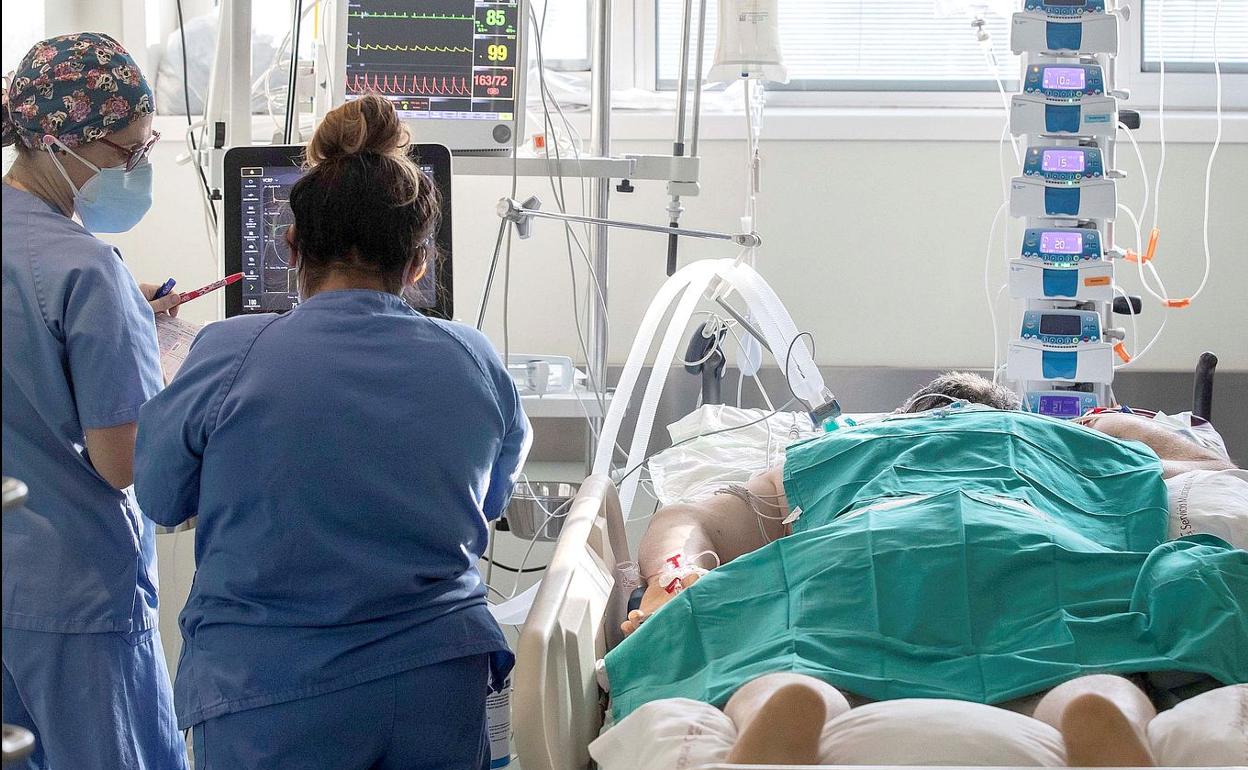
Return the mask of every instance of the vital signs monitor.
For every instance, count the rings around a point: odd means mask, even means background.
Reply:
[[[413,122],[413,134],[419,141],[443,144],[456,153],[473,154],[509,153],[523,126],[526,52],[524,46],[527,25],[525,0],[341,0],[337,14],[334,105],[370,92],[392,101],[402,119]]]
[[[273,146],[265,147],[236,147],[225,155],[224,226],[224,276],[242,272],[244,279],[225,288],[225,317],[247,314],[289,311],[298,304],[299,298],[284,233],[294,222],[289,203],[291,189],[302,175],[304,146]],[[418,144],[408,150],[416,162],[438,184],[442,203],[441,225],[436,237],[439,255],[419,282],[403,294],[409,305],[429,316],[450,319],[453,313],[451,191],[451,156],[442,145]]]

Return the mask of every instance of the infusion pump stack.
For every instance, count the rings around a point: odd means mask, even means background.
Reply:
[[[1022,167],[1009,186],[1009,214],[1026,222],[1021,241],[1013,246],[1007,273],[1010,298],[1022,304],[1022,321],[1008,342],[1005,377],[1017,388],[1028,410],[1063,419],[1075,418],[1089,408],[1110,404],[1116,355],[1123,355],[1125,332],[1115,326],[1113,229],[1117,208],[1116,138],[1120,121],[1138,126],[1138,116],[1118,107],[1125,94],[1114,89],[1114,67],[1119,45],[1118,0],[1024,0],[1023,9],[1012,16],[1011,50],[1024,58],[1020,90],[1010,98],[1010,132],[1023,140]],[[1117,310],[1138,312],[1138,303],[1126,301]]]

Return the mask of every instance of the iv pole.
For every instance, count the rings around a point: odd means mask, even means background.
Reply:
[[[593,154],[604,159],[611,156],[612,63],[611,34],[614,0],[596,0],[591,80],[591,132],[593,136]],[[588,309],[589,334],[587,355],[588,382],[597,389],[600,400],[607,391],[607,368],[609,337],[608,316],[609,228],[602,223],[594,227],[594,236],[590,246],[590,256],[595,270],[591,278],[596,284]],[[605,221],[609,215],[611,180],[608,176],[592,179],[591,188],[594,217]],[[606,416],[604,407],[601,414],[592,418],[587,428],[586,466],[591,467],[597,443],[595,439]]]

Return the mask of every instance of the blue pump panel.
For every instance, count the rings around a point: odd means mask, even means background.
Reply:
[[[1098,179],[1104,177],[1104,167],[1102,154],[1099,148],[1091,147],[1073,147],[1035,146],[1028,149],[1023,168],[1023,174],[1030,177],[1041,176],[1047,184],[1058,186],[1077,186],[1085,180]]]
[[[1082,108],[1078,105],[1059,105],[1047,104],[1045,108],[1045,131],[1051,133],[1078,133],[1081,126]]]
[[[1058,103],[1077,103],[1086,97],[1106,95],[1102,66],[1095,64],[1064,64],[1039,64],[1028,67],[1023,82],[1023,93],[1043,95],[1047,101]]]
[[[1106,0],[1027,0],[1024,4],[1024,11],[1043,14],[1054,19],[1076,19],[1092,15],[1106,13]]]
[[[1059,348],[1074,348],[1082,344],[1101,342],[1101,327],[1099,314],[1093,311],[1069,310],[1031,310],[1024,313],[1020,336],[1024,340],[1036,340],[1046,347]]]
[[[1061,188],[1047,187],[1045,191],[1045,211],[1048,216],[1077,216],[1080,209],[1081,194],[1079,188]]]
[[[1084,262],[1103,260],[1103,255],[1100,231],[1094,229],[1049,227],[1050,228],[1028,228],[1024,233],[1020,256],[1025,259],[1041,262],[1046,267],[1075,267]]]
[[[1042,370],[1044,378],[1050,380],[1074,380],[1077,372],[1078,360],[1078,352],[1070,351],[1043,351],[1042,356]]]
[[[1075,297],[1078,291],[1079,270],[1075,269],[1044,269],[1042,275],[1044,297]]]
[[[1065,23],[1049,21],[1046,25],[1046,42],[1047,48],[1053,51],[1060,51],[1064,50],[1077,51],[1082,47],[1083,23]]]
[[[1086,412],[1099,406],[1096,396],[1092,394],[1072,391],[1030,391],[1025,394],[1024,405],[1027,411],[1059,419],[1070,420],[1081,416]]]

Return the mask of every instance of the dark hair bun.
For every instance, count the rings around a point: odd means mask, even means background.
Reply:
[[[396,157],[403,157],[410,140],[407,129],[399,119],[393,106],[389,101],[375,94],[367,94],[344,104],[329,112],[318,127],[307,149],[307,160],[310,166],[365,154]]]

